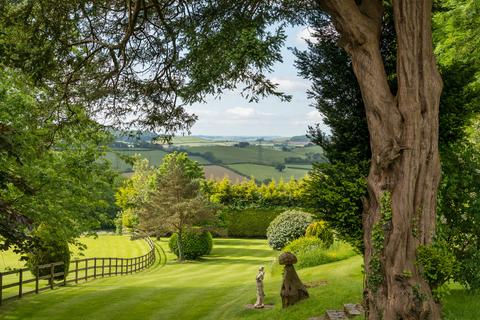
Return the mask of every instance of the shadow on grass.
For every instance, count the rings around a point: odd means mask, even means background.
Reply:
[[[250,246],[258,244],[256,243],[257,241],[259,245],[263,245],[265,240],[266,239],[247,239],[227,238],[229,239],[223,238],[215,238],[214,241],[214,246],[217,245],[225,245],[233,247],[240,246]]]

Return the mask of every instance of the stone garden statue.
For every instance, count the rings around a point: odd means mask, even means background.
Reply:
[[[265,267],[261,266],[256,277],[256,291],[257,299],[255,305],[254,303],[254,307],[260,309],[260,308],[264,308],[264,295],[265,297],[263,283],[265,272],[264,273],[264,268]]]
[[[279,257],[279,264],[285,266],[283,276],[283,282],[281,290],[282,307],[285,308],[296,303],[301,300],[309,297],[309,295],[306,288],[298,276],[293,265],[298,261],[295,255],[289,252],[283,252]]]

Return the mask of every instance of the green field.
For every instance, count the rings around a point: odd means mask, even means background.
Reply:
[[[257,163],[268,164],[283,163],[287,157],[298,157],[302,155],[294,152],[277,150],[272,147],[262,146],[251,146],[242,148],[229,146],[222,146],[216,145],[214,146],[185,147],[185,149],[191,152],[197,152],[202,153],[211,152],[217,159],[221,160],[223,164],[242,163]]]
[[[277,170],[272,166],[261,165],[253,164],[232,164],[227,166],[247,176],[252,176],[258,180],[262,181],[268,178],[272,178],[277,181],[281,179],[286,181],[293,177],[297,179],[303,178],[309,171],[308,169],[300,169],[288,167],[281,172]],[[291,165],[296,166],[297,165]]]
[[[114,319],[118,320],[129,319],[215,319],[255,319],[260,320],[275,319],[302,320],[323,314],[326,309],[339,309],[345,302],[360,302],[362,291],[361,257],[357,256],[341,261],[315,267],[299,270],[299,275],[304,282],[327,281],[324,285],[309,289],[310,298],[285,310],[281,308],[279,292],[281,284],[281,273],[269,271],[278,253],[268,247],[265,240],[215,239],[212,254],[202,260],[180,264],[174,261],[172,255],[168,254],[168,263],[164,266],[157,264],[149,270],[132,275],[100,279],[86,283],[50,291],[5,304],[0,309],[0,319],[17,320],[23,319],[54,320],[67,319],[71,320],[90,319],[101,320]],[[458,319],[469,320],[477,319],[477,305],[480,295],[470,295],[459,289],[452,295],[447,297],[444,310],[448,320]],[[266,303],[275,304],[272,310],[246,310],[244,305],[255,301],[255,275],[259,265],[265,265],[268,271],[265,280]],[[162,240],[159,244],[166,248],[166,242]],[[98,246],[103,247],[101,237]]]
[[[113,168],[114,168],[121,172],[124,172],[131,169],[131,166],[122,160],[116,153],[118,153],[129,156],[133,156],[139,154],[143,158],[148,159],[151,165],[157,166],[161,163],[163,158],[167,153],[161,150],[149,149],[133,148],[131,149],[118,149],[111,152],[107,152],[106,157],[112,164]]]
[[[204,154],[208,152],[213,154],[216,159],[220,160],[222,164],[228,166],[237,173],[230,172],[226,169],[213,170],[213,167],[210,168],[206,167],[206,178],[208,179],[212,177],[216,180],[223,179],[226,174],[233,177],[232,181],[236,181],[240,176],[254,177],[259,180],[272,179],[278,180],[282,178],[287,179],[293,177],[296,179],[304,177],[311,168],[311,164],[288,164],[286,169],[280,173],[272,165],[279,163],[285,163],[285,158],[292,157],[299,157],[306,158],[305,154],[311,152],[316,153],[321,152],[321,147],[308,147],[304,148],[300,147],[294,148],[293,151],[282,151],[272,147],[266,146],[251,146],[243,148],[220,145],[205,145],[203,146],[189,146],[183,147],[186,151]],[[110,160],[114,168],[122,172],[131,171],[131,166],[121,159],[118,154],[132,156],[137,154],[149,160],[150,164],[158,166],[167,152],[159,150],[137,148],[129,149],[117,149],[112,152],[107,153],[106,158]],[[208,160],[201,156],[195,155],[189,157],[203,165],[208,165],[212,164]],[[194,137],[178,137],[190,141],[201,139]]]

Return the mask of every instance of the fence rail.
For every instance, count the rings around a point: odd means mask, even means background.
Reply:
[[[54,268],[64,264],[64,262],[58,262],[36,266],[35,276],[28,267],[4,272],[0,272],[0,306],[6,301],[21,298],[25,295],[37,293],[60,286],[65,286],[70,283],[77,283],[107,276],[128,275],[148,268],[155,263],[155,247],[153,241],[149,238],[144,238],[149,246],[149,252],[141,256],[130,258],[104,257],[97,257],[74,260],[70,262],[70,267],[66,275],[64,271],[56,272]],[[40,274],[45,274],[44,269],[49,270],[46,275],[40,276]],[[59,277],[63,277],[59,282],[55,279]],[[17,290],[7,290],[17,287]]]

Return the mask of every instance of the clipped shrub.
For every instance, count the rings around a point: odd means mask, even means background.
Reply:
[[[46,276],[51,274],[51,268],[41,268],[37,269],[37,266],[58,262],[63,262],[63,265],[54,266],[54,273],[58,273],[62,272],[66,275],[68,273],[70,261],[70,252],[68,244],[66,241],[54,240],[56,241],[48,240],[43,240],[41,247],[37,248],[27,255],[26,267],[30,270],[33,275],[41,277]],[[65,275],[60,275],[53,278],[56,280],[63,280]]]
[[[197,258],[202,256],[207,255],[211,252],[213,245],[213,241],[211,233],[207,231],[203,231],[196,229],[191,229],[183,232],[182,236],[182,240],[183,258],[189,260],[193,260]],[[178,233],[174,233],[170,238],[169,243],[169,247],[171,251],[178,257],[179,256],[178,245]]]
[[[325,221],[321,220],[322,221],[316,221],[310,224],[307,228],[305,234],[306,237],[315,237],[321,240],[326,248],[330,247],[333,244],[334,240],[334,236],[333,232]]]
[[[291,252],[296,255],[298,262],[295,266],[300,269],[303,268],[311,267],[346,259],[355,255],[356,253],[354,248],[347,243],[342,241],[336,241],[328,248],[326,248],[323,241],[317,237],[301,237],[295,240],[294,240],[282,250],[286,252]]]
[[[267,229],[267,236],[269,245],[274,249],[280,250],[292,241],[299,238],[304,235],[308,226],[313,220],[311,215],[305,212],[294,210],[290,210],[282,213],[271,222]]]
[[[249,238],[265,238],[266,236],[268,225],[283,211],[280,209],[254,209],[230,210],[226,213],[225,219],[228,236],[232,237]]]

